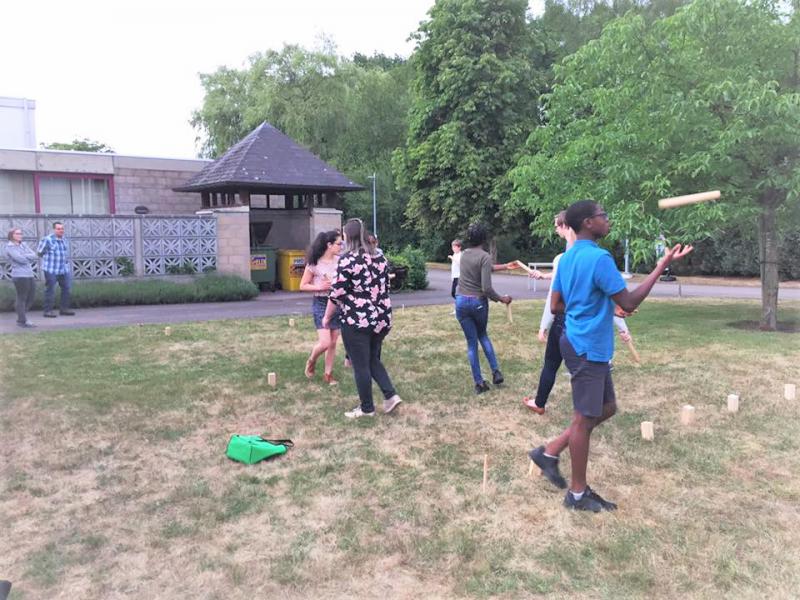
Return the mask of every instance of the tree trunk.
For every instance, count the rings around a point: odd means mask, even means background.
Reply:
[[[775,331],[777,327],[777,315],[779,284],[778,271],[778,234],[776,228],[776,210],[778,194],[775,190],[769,190],[760,198],[761,212],[759,219],[759,253],[762,299],[762,315],[760,329],[767,331]]]

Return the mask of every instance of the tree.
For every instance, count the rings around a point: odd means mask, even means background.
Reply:
[[[85,138],[80,139],[76,138],[72,142],[66,143],[62,142],[42,143],[41,147],[46,149],[57,150],[108,153],[114,153],[114,150],[106,144]]]
[[[797,14],[782,18],[771,4],[721,0],[698,0],[670,17],[648,24],[643,17],[631,14],[608,25],[600,38],[587,44],[556,69],[556,85],[546,104],[548,124],[531,135],[526,153],[514,171],[515,195],[510,210],[526,209],[534,217],[533,230],[548,231],[553,213],[579,198],[594,197],[605,205],[614,220],[613,238],[634,237],[637,258],[652,254],[653,242],[662,232],[672,241],[693,241],[728,223],[748,219],[757,223],[761,247],[762,329],[775,330],[777,323],[778,265],[776,221],[779,215],[795,209],[800,193],[799,145],[800,133]],[[723,201],[668,211],[656,210],[657,198],[708,189],[722,189]]]
[[[393,166],[401,186],[410,193],[406,215],[421,234],[448,241],[473,220],[481,220],[494,227],[500,222],[499,206],[504,202],[504,178],[525,138],[537,120],[540,82],[530,60],[531,38],[526,22],[527,1],[523,0],[438,0],[416,34],[417,45],[411,60],[415,75],[406,147],[394,153]]]

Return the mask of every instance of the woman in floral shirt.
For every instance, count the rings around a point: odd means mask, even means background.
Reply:
[[[392,326],[391,302],[388,294],[389,290],[388,264],[383,254],[378,254],[368,242],[363,223],[358,219],[350,219],[344,226],[345,252],[340,256],[336,277],[331,285],[329,299],[322,325],[326,327],[339,307],[342,339],[353,366],[354,376],[360,399],[360,406],[344,414],[349,418],[358,418],[364,416],[374,416],[375,410],[372,394],[372,378],[376,382],[384,394],[383,411],[388,414],[402,401],[396,392],[380,358],[382,343]]]

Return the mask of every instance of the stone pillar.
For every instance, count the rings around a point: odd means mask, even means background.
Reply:
[[[215,208],[211,211],[201,211],[197,214],[207,214],[213,212],[217,220],[217,269],[218,273],[235,275],[250,280],[250,232],[249,227],[250,223],[249,206],[240,207]]]
[[[134,247],[134,274],[138,277],[143,277],[145,274],[143,245],[142,224],[142,216],[133,217],[134,233],[134,239],[133,243]]]
[[[342,226],[342,211],[332,208],[314,208],[312,212],[312,216],[309,222],[309,232],[311,241],[321,232],[337,229],[341,230]]]

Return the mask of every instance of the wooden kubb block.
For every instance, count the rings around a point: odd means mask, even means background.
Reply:
[[[784,399],[793,401],[796,400],[797,394],[797,389],[795,384],[785,384],[784,391]]]
[[[274,388],[277,384],[277,378],[276,373],[272,372],[268,374],[267,379],[268,385]]]
[[[680,417],[681,424],[686,426],[690,425],[694,422],[695,416],[695,408],[691,405],[684,405],[681,410]]]
[[[646,421],[641,423],[641,433],[642,439],[650,441],[654,440],[654,426],[653,422]]]
[[[739,396],[735,394],[729,394],[727,398],[727,408],[728,412],[734,413],[738,412],[739,408]]]

